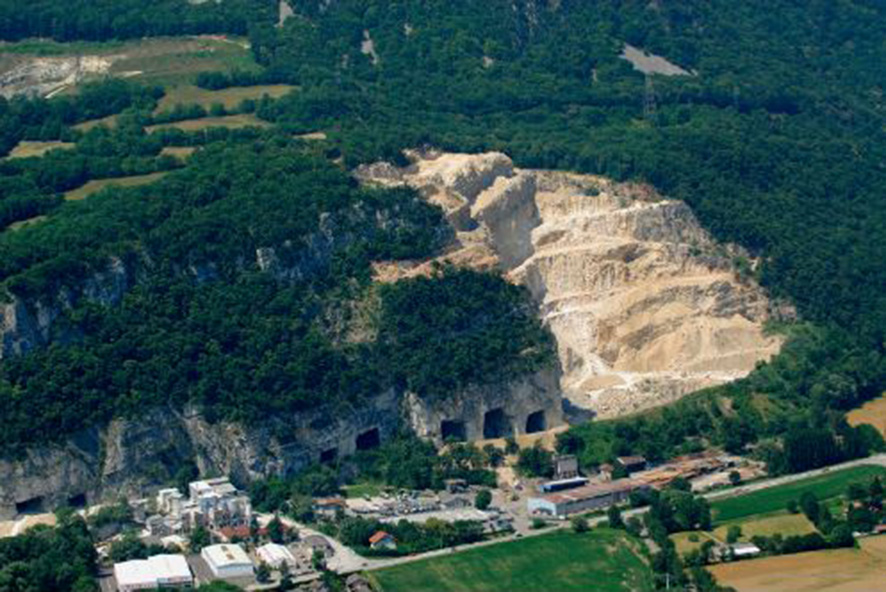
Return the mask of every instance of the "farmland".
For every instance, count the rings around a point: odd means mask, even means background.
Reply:
[[[870,425],[879,431],[881,434],[886,435],[886,395],[866,403],[861,407],[852,411],[847,414],[847,420],[850,425],[855,426],[866,424]]]
[[[205,90],[191,84],[183,84],[166,89],[166,95],[160,100],[155,113],[170,110],[178,104],[185,105],[197,104],[208,109],[214,104],[221,104],[227,109],[235,109],[243,100],[250,99],[257,100],[266,95],[272,98],[278,98],[292,91],[295,87],[288,85],[266,85],[243,87],[233,87],[221,90]]]
[[[146,127],[146,131],[151,132],[160,129],[176,128],[185,131],[198,131],[214,127],[223,127],[231,129],[235,129],[247,127],[271,127],[269,123],[259,119],[253,115],[249,114],[234,115],[218,117],[208,117],[165,124],[160,124]]]
[[[8,158],[18,158],[39,157],[54,149],[70,149],[74,147],[73,143],[62,142],[58,141],[21,141],[10,153]]]
[[[599,529],[582,535],[564,531],[476,549],[448,556],[406,564],[372,573],[384,592],[409,592],[417,590],[433,590],[437,592],[489,592],[505,590],[549,590],[554,582],[558,592],[584,591],[593,589],[600,592],[651,590],[651,572],[634,545],[623,532]]]
[[[722,564],[709,568],[721,585],[734,587],[741,592],[780,592],[788,590],[794,591],[839,592],[863,592],[882,589],[884,576],[886,572],[886,536],[861,539],[859,549],[842,549],[821,551]]]
[[[877,476],[886,477],[886,469],[879,466],[864,465],[790,483],[740,496],[715,501],[712,505],[714,519],[719,523],[730,521],[761,514],[767,514],[784,510],[789,500],[797,500],[805,491],[811,491],[821,500],[833,498],[843,494],[852,482],[866,482]]]
[[[133,187],[151,183],[163,177],[168,172],[159,172],[143,175],[95,180],[89,182],[78,188],[65,193],[65,199],[69,201],[74,201],[81,200],[101,190],[111,186],[122,187]]]

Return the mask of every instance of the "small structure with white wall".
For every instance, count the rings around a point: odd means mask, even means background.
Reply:
[[[296,565],[296,559],[289,549],[285,546],[274,543],[268,543],[258,548],[256,554],[260,560],[269,566],[275,569],[281,569],[284,564],[293,567]]]
[[[184,555],[156,555],[144,560],[133,560],[115,564],[113,570],[119,592],[128,592],[144,590],[155,590],[159,588],[186,588],[194,586],[194,579]]]
[[[253,576],[253,563],[240,545],[232,544],[219,544],[203,548],[201,555],[214,576],[221,579],[249,577]]]

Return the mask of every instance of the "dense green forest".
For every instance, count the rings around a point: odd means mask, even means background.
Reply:
[[[338,167],[305,151],[298,142],[279,137],[264,140],[217,142],[195,156],[188,167],[151,186],[129,190],[107,190],[82,203],[63,206],[50,219],[31,228],[0,234],[0,278],[11,295],[34,299],[78,286],[117,259],[135,286],[102,305],[83,299],[55,327],[55,343],[44,349],[4,361],[0,369],[0,402],[4,452],[23,444],[50,441],[118,415],[138,414],[147,405],[200,403],[209,418],[253,422],[324,405],[352,405],[394,386],[428,395],[534,370],[551,360],[550,340],[540,327],[524,291],[493,275],[442,269],[432,278],[408,281],[377,290],[369,284],[371,261],[427,257],[450,238],[440,211],[422,202],[413,191],[362,189]],[[376,321],[368,321],[365,338],[349,338],[348,327],[360,321],[348,313],[363,301],[378,308]],[[257,259],[258,249],[271,249],[262,274]],[[424,363],[444,355],[431,373]],[[426,313],[434,316],[433,324],[422,323]]]
[[[154,0],[150,2],[135,0],[71,0],[64,2],[49,0],[1,0],[0,5],[0,40],[15,40],[31,37],[50,37],[58,41],[125,39],[164,35],[224,33],[246,35],[252,21],[272,23],[276,21],[277,5],[276,0],[233,0],[198,2],[183,0]]]
[[[0,539],[0,592],[38,592],[51,591],[91,592],[98,589],[94,579],[97,572],[97,556],[92,538],[84,521],[71,513],[61,512],[59,525],[55,528],[40,526],[30,529],[24,534],[16,537]]]
[[[160,387],[175,400],[202,400],[222,416],[247,420],[264,407],[249,404],[286,383],[294,389],[268,399],[287,411],[326,397],[347,402],[387,381],[432,392],[544,364],[550,344],[524,307],[525,297],[490,277],[450,273],[368,293],[366,264],[374,258],[426,255],[442,242],[442,225],[403,193],[360,197],[383,209],[400,203],[413,225],[408,233],[371,233],[335,255],[324,272],[283,291],[266,276],[245,272],[256,248],[272,243],[246,220],[266,220],[275,240],[316,230],[316,217],[273,217],[259,207],[241,207],[215,193],[267,191],[288,210],[277,183],[246,169],[279,173],[253,161],[250,147],[277,150],[286,133],[324,130],[330,139],[312,162],[341,155],[347,165],[384,158],[402,162],[401,149],[428,143],[452,151],[505,150],[522,166],[570,169],[652,182],[666,194],[687,201],[716,238],[740,243],[761,259],[757,277],[775,296],[793,301],[808,324],[794,327],[784,354],[748,379],[644,417],[577,428],[561,443],[593,464],[627,451],[645,452],[654,458],[714,443],[736,451],[751,443],[787,454],[771,456],[776,471],[791,471],[853,457],[883,445],[868,429],[853,430],[840,421],[841,413],[886,388],[886,267],[883,112],[886,6],[873,0],[624,2],[612,0],[429,1],[299,1],[296,16],[277,29],[262,7],[247,17],[252,51],[263,73],[204,74],[195,80],[206,88],[283,81],[299,85],[299,92],[251,107],[278,127],[274,132],[143,133],[153,116],[137,105],[157,99],[156,91],[133,92],[121,129],[75,136],[76,150],[2,166],[6,194],[38,205],[8,216],[4,224],[59,207],[57,192],[101,173],[161,170],[178,166],[157,156],[163,145],[206,145],[206,157],[154,188],[98,196],[82,206],[63,206],[43,225],[0,237],[0,278],[15,295],[36,296],[89,273],[110,255],[137,258],[141,247],[179,263],[159,266],[112,311],[83,307],[60,330],[72,344],[3,364],[5,396],[17,402],[64,383],[64,397],[98,401],[97,418],[126,409],[117,403]],[[319,377],[358,374],[365,387],[269,370],[271,379],[257,382],[247,369],[257,359],[231,354],[221,324],[204,321],[240,301],[238,290],[254,296],[260,310],[234,329],[237,350],[245,333],[296,349],[320,333],[315,363],[334,370]],[[76,377],[64,373],[97,352],[126,369],[160,362],[176,368],[169,351],[189,363],[213,359],[200,348],[218,342],[230,363],[208,373],[223,381],[141,382],[140,370],[122,370],[108,398],[104,363]],[[331,295],[334,302],[381,300],[381,324],[372,346],[335,336],[316,310]],[[21,137],[66,137],[78,115],[22,119],[21,110],[54,113],[47,107],[9,105],[8,143]],[[648,79],[619,56],[625,42],[662,54],[693,75]],[[67,11],[85,24],[56,37],[86,39],[127,36],[106,26],[100,35],[89,31],[90,7],[72,6]],[[55,9],[42,1],[19,9],[22,35],[39,31]],[[382,378],[363,369],[370,351],[392,354],[400,365]],[[146,310],[183,334],[142,337]],[[463,331],[465,319],[483,319],[480,292],[505,316]],[[315,182],[355,195],[340,173],[329,167]],[[299,326],[280,329],[267,319],[308,309]],[[428,315],[422,307],[465,308],[467,315]],[[490,346],[487,357],[470,358],[472,338]],[[462,337],[464,341],[426,338],[421,327]],[[35,439],[40,430],[29,424],[9,439]],[[177,298],[194,306],[185,311],[155,305]],[[248,4],[232,2],[224,10],[236,20]],[[527,355],[514,356],[521,339],[536,344]],[[175,193],[194,214],[160,198]],[[446,380],[429,371],[429,364],[446,363]],[[221,15],[205,5],[174,9]],[[192,352],[185,336],[207,335]],[[150,14],[166,18],[172,9],[162,3]],[[248,187],[229,178],[230,170],[245,174]],[[138,332],[139,348],[119,345]],[[497,354],[512,356],[498,369],[493,362]],[[119,2],[120,15],[139,12]]]

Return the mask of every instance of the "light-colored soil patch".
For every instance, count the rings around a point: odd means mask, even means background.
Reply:
[[[840,549],[753,560],[720,565],[709,568],[721,585],[733,587],[740,592],[867,592],[883,589],[886,581],[886,536],[863,538],[860,542],[861,549]]]
[[[278,98],[291,92],[295,87],[288,85],[267,85],[244,87],[235,87],[215,91],[203,89],[190,84],[185,84],[166,89],[167,93],[159,102],[155,113],[173,109],[178,104],[187,105],[198,104],[208,109],[214,104],[222,104],[227,109],[236,108],[244,100],[250,99],[257,100],[266,95],[272,98]]]
[[[168,156],[172,156],[177,158],[181,160],[184,160],[191,156],[196,150],[196,147],[164,147],[161,151],[161,155]]]
[[[160,172],[143,175],[90,181],[79,188],[69,191],[65,193],[65,199],[69,201],[74,201],[83,199],[99,191],[108,187],[131,187],[145,185],[158,180],[168,174],[168,170]]]
[[[50,151],[56,149],[70,149],[74,148],[75,144],[71,143],[56,141],[49,141],[45,142],[37,141],[22,141],[12,150],[8,157],[9,159],[18,158],[39,157],[44,155]]]
[[[313,141],[319,141],[327,139],[327,134],[324,132],[310,132],[312,133],[301,134],[294,136],[297,138],[302,140]]]
[[[722,541],[726,540],[728,529],[735,524],[742,528],[741,541],[749,541],[754,536],[772,536],[779,533],[783,536],[804,535],[817,531],[815,527],[803,514],[789,514],[785,513],[751,520],[740,520],[724,523],[716,528],[713,533],[715,538]]]
[[[657,74],[667,76],[691,76],[692,73],[674,64],[663,57],[648,53],[642,49],[626,44],[620,57],[630,62],[636,70],[643,72],[645,74]]]
[[[22,534],[28,529],[38,525],[55,526],[57,521],[55,515],[51,513],[21,516],[15,520],[5,521],[0,522],[0,538],[15,536]]]
[[[863,405],[863,406],[848,413],[847,418],[848,423],[853,426],[857,426],[863,424],[867,424],[872,426],[882,434],[886,436],[886,395],[868,402]]]
[[[149,133],[161,129],[167,129],[174,128],[186,131],[198,131],[214,127],[223,127],[231,129],[236,129],[248,127],[260,127],[265,128],[270,127],[270,123],[259,119],[253,115],[249,114],[241,114],[222,117],[210,117],[165,124],[150,126],[146,128]]]

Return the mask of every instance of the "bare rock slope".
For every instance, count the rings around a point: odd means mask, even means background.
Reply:
[[[442,206],[457,234],[457,241],[441,259],[457,264],[481,268],[500,267],[514,281],[526,285],[537,300],[542,318],[556,337],[563,374],[560,387],[573,405],[604,417],[612,417],[670,402],[690,392],[740,378],[779,351],[781,338],[764,334],[763,325],[770,315],[770,302],[759,285],[739,278],[728,249],[713,242],[683,202],[665,199],[646,186],[616,183],[604,178],[556,172],[520,170],[502,153],[472,154],[413,153],[413,165],[399,170],[384,163],[361,168],[356,175],[365,182],[409,185],[419,189],[428,201]],[[432,262],[418,262],[410,266],[396,265],[378,266],[378,278],[389,280],[430,270]]]

